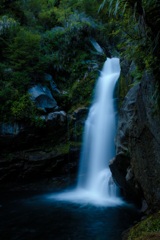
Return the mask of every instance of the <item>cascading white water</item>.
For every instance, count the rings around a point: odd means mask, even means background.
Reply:
[[[103,197],[110,197],[113,192],[112,187],[113,184],[110,183],[111,176],[108,167],[109,160],[111,160],[115,154],[114,147],[114,139],[116,123],[115,120],[115,111],[113,95],[114,91],[115,85],[120,75],[120,66],[118,58],[114,58],[110,59],[108,58],[105,63],[100,76],[97,83],[94,100],[89,112],[89,114],[85,124],[84,136],[83,147],[81,157],[79,174],[78,181],[78,187],[83,188],[87,190],[91,193],[93,193]]]
[[[114,104],[114,100],[113,96],[116,83],[120,75],[120,64],[118,58],[107,58],[106,62],[105,62],[96,86],[95,95],[92,106],[91,106],[88,117],[85,123],[83,145],[81,154],[79,171],[78,178],[78,183],[76,189],[69,191],[61,193],[52,197],[60,200],[64,200],[76,202],[87,202],[95,204],[106,205],[113,205],[122,204],[122,202],[116,195],[116,187],[112,180],[110,171],[108,166],[109,162],[115,154],[114,147],[114,138],[116,126],[116,116]]]

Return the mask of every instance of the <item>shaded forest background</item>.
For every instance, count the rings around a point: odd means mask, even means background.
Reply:
[[[38,83],[47,84],[46,73],[52,76],[61,94],[55,97],[58,103],[65,111],[71,111],[82,105],[89,105],[94,84],[103,63],[107,57],[116,56],[120,57],[122,65],[127,66],[134,66],[132,73],[134,79],[126,80],[125,74],[121,76],[118,89],[120,99],[123,99],[126,93],[131,86],[141,80],[144,71],[149,71],[154,73],[155,78],[159,79],[159,40],[160,30],[159,26],[160,18],[160,2],[155,0],[151,1],[122,0],[124,1],[80,0],[78,1],[70,0],[1,0],[0,9],[0,54],[1,58],[0,65],[0,121],[6,122],[11,121],[26,121],[32,124],[40,124],[39,118],[35,118],[39,113],[32,102],[28,93],[28,89]],[[158,80],[157,82],[157,90],[154,97],[156,106],[158,106],[159,97],[158,94]],[[100,45],[103,51],[97,51],[94,46],[96,42]]]

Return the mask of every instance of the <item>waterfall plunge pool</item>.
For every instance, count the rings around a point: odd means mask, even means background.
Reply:
[[[25,191],[23,192],[18,192],[8,192],[1,194],[0,201],[0,239],[3,240],[122,240],[121,236],[122,232],[131,226],[134,222],[139,220],[140,214],[132,205],[120,205],[116,207],[107,207],[90,204],[86,202],[82,203],[75,203],[67,201],[58,201],[51,198],[52,194],[37,194]]]

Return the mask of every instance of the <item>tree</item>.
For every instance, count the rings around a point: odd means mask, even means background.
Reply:
[[[28,75],[32,80],[37,81],[38,81],[42,73],[45,71],[46,67],[45,58],[44,60],[41,48],[41,37],[38,33],[34,33],[25,29],[21,29],[18,33],[16,37],[14,38],[13,43],[10,44],[8,51],[8,58],[9,56],[11,66],[14,71],[22,71]]]

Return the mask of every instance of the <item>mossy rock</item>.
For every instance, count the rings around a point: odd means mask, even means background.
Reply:
[[[127,240],[159,240],[160,238],[160,210],[159,212],[152,215],[143,220],[139,223],[137,224],[132,228],[130,230],[128,234]]]
[[[137,239],[138,240],[159,240],[160,238],[160,233],[150,233],[146,235]]]

